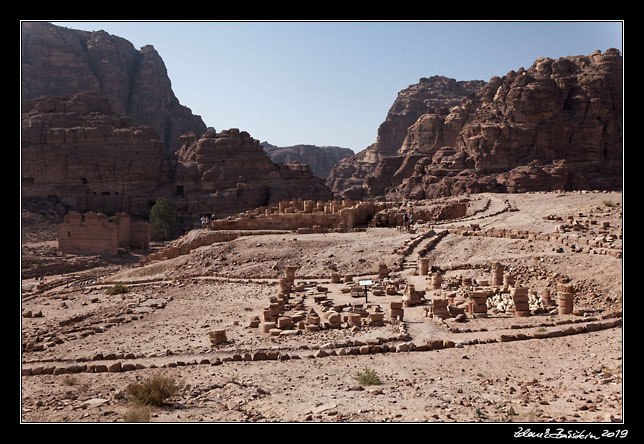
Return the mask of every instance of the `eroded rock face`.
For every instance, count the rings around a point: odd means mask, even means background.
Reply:
[[[326,184],[335,192],[350,199],[360,199],[382,195],[386,190],[399,184],[396,180],[392,181],[387,176],[401,166],[402,161],[388,158],[398,156],[407,135],[408,128],[424,115],[446,115],[450,108],[458,104],[463,97],[473,93],[485,83],[481,81],[458,81],[441,76],[434,76],[429,78],[421,78],[419,82],[399,92],[385,120],[378,129],[377,141],[369,147],[353,156],[341,160],[330,173]],[[409,148],[404,148],[402,152],[409,152]],[[384,165],[377,165],[382,161]]]
[[[159,196],[172,200],[186,224],[204,214],[224,216],[282,200],[299,198],[328,201],[333,195],[321,179],[314,177],[309,167],[300,163],[273,164],[257,141],[246,132],[232,129],[219,132],[207,131],[200,137],[190,132],[180,138],[183,144],[178,153],[166,153],[159,137],[152,127],[133,126],[130,118],[113,112],[107,99],[94,92],[84,92],[71,97],[46,97],[23,101],[22,130],[22,198],[48,199],[59,203],[68,210],[123,212],[140,217],[147,217],[151,207]]]
[[[33,99],[43,96],[71,96],[82,91],[94,91],[107,98],[115,114],[130,116],[134,125],[153,126],[168,151],[175,151],[180,145],[179,136],[189,130],[201,135],[207,128],[200,116],[193,115],[190,109],[180,104],[172,91],[165,64],[155,49],[149,45],[137,50],[129,41],[102,31],[90,32],[65,28],[42,22],[23,22],[21,46],[21,93],[23,99]]]
[[[23,102],[21,163],[22,197],[48,199],[77,210],[98,209],[139,214],[149,212],[148,201],[154,199],[160,188],[167,184],[168,164],[162,142],[151,127],[133,126],[130,117],[117,115],[113,112],[107,99],[95,93],[85,91],[70,98],[60,97],[50,97]]]
[[[177,153],[177,166],[175,182],[175,189],[180,186],[182,197],[176,196],[179,205],[183,204],[189,213],[208,213],[210,208],[217,208],[220,215],[226,215],[285,200],[297,198],[317,200],[326,200],[332,197],[332,193],[325,185],[322,179],[314,177],[308,165],[295,162],[284,164],[276,164],[271,161],[262,148],[258,140],[253,139],[248,132],[233,128],[219,133],[208,129],[199,139],[194,133],[182,136],[183,145]]]
[[[546,58],[539,59],[529,68],[512,71],[502,78],[494,77],[474,94],[463,97],[460,103],[448,109],[433,109],[419,116],[409,127],[397,153],[380,159],[374,165],[359,161],[362,152],[340,164],[331,174],[329,184],[338,193],[360,194],[362,198],[386,195],[418,199],[478,192],[516,192],[563,189],[620,189],[622,180],[622,57],[617,50],[611,49],[603,53],[597,51],[587,56],[568,57],[555,60]]]

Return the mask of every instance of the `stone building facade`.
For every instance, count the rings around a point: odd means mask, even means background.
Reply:
[[[145,222],[133,222],[127,213],[117,213],[114,217],[109,217],[101,213],[88,212],[83,215],[77,212],[69,212],[64,219],[64,223],[58,226],[58,238],[59,250],[66,254],[96,254],[110,256],[118,255],[120,249],[130,248],[144,250],[149,250],[150,237],[149,224]]]

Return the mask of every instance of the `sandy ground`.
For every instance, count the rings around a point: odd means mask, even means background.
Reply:
[[[354,328],[324,329],[277,337],[247,326],[251,317],[260,316],[278,290],[278,282],[287,265],[298,265],[295,283],[305,285],[290,298],[321,314],[325,311],[317,301],[319,284],[327,289],[326,297],[336,306],[359,303],[377,305],[387,314],[390,301],[400,301],[402,294],[353,298],[328,280],[331,271],[376,281],[379,262],[387,263],[392,277],[425,289],[429,277],[416,275],[413,266],[425,239],[403,256],[395,251],[421,234],[469,224],[552,234],[561,220],[543,219],[548,215],[586,217],[608,222],[621,249],[622,212],[621,193],[533,193],[521,195],[476,195],[472,213],[461,220],[421,227],[415,235],[384,227],[353,233],[303,234],[288,233],[243,237],[198,248],[183,256],[142,266],[120,262],[46,278],[51,285],[46,291],[35,290],[39,281],[23,279],[21,338],[26,347],[21,354],[21,369],[121,364],[139,365],[139,369],[117,372],[30,375],[21,377],[21,417],[23,422],[121,422],[133,405],[126,395],[126,387],[155,375],[172,376],[182,387],[164,406],[151,408],[150,422],[516,422],[619,422],[623,420],[623,334],[621,324],[571,335],[530,339],[532,334],[616,319],[622,308],[623,269],[621,257],[563,250],[553,242],[446,234],[426,255],[432,266],[444,272],[445,282],[460,277],[490,280],[489,264],[498,260],[524,285],[536,291],[564,282],[575,285],[578,315],[538,314],[524,319],[502,312],[461,323],[452,318],[442,321],[426,316],[427,304],[405,308],[404,321]],[[53,231],[34,228],[56,224],[55,218],[33,217],[23,227],[23,257],[52,240]],[[354,376],[368,368],[375,371],[382,384],[361,386]],[[228,342],[212,347],[208,332],[224,328]],[[435,350],[422,350],[429,340],[452,341],[452,347]],[[258,351],[276,351],[277,360],[247,360]],[[118,281],[128,286],[129,293],[110,295],[105,291]],[[528,334],[522,341],[502,342],[501,335]],[[393,351],[400,344],[414,344],[414,351]],[[579,237],[595,237],[595,232],[578,232]],[[25,317],[25,312],[42,313],[41,317]]]

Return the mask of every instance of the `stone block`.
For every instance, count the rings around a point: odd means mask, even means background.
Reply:
[[[279,317],[277,320],[277,328],[282,329],[288,329],[293,327],[293,322],[291,318],[286,316],[282,316],[284,317]]]
[[[211,345],[218,345],[227,342],[226,331],[224,330],[216,330],[209,332],[209,338]]]
[[[271,329],[276,328],[276,323],[274,322],[264,322],[266,323],[262,324],[262,332],[265,333],[269,333]]]

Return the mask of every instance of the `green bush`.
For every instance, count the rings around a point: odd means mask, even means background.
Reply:
[[[150,229],[150,236],[151,240],[167,240],[171,238],[176,231],[178,226],[178,221],[175,209],[171,202],[164,198],[158,198],[151,209],[149,217]]]
[[[361,373],[356,373],[355,378],[360,385],[379,385],[382,383],[375,371],[365,367],[365,371]]]

